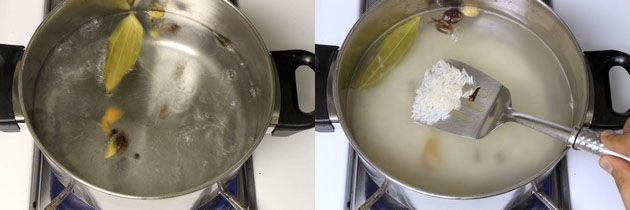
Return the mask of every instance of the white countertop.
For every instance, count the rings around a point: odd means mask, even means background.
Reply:
[[[334,133],[315,133],[315,209],[320,210],[333,210],[346,209],[349,196],[348,183],[350,174],[349,153],[351,149],[341,127],[337,123]],[[360,14],[360,0],[347,0],[343,1],[333,0],[316,0],[315,5],[315,43],[317,44],[341,46],[347,34],[358,18]]]
[[[561,17],[568,25],[584,51],[603,50],[612,49],[630,53],[630,26],[630,13],[626,12],[630,9],[630,1],[622,0],[595,1],[589,0],[554,0],[554,8]],[[611,209],[625,209],[613,179],[598,166],[598,157],[587,153],[576,151],[569,151],[567,160],[572,209],[576,210]],[[630,90],[630,76],[625,71],[615,70],[611,73],[611,81],[613,89],[613,106],[617,111],[626,110],[630,107],[630,95],[627,90]]]
[[[3,209],[29,209],[31,182],[32,162],[34,147],[34,143],[25,127],[20,133],[11,133],[9,134],[0,132],[0,201]],[[24,0],[20,1],[2,0],[0,3],[0,44],[22,45],[26,45],[31,36],[43,18],[44,5],[42,0]]]
[[[262,210],[305,209],[313,209],[314,203],[314,130],[310,129],[286,138],[278,138],[267,135],[263,140],[253,155],[258,208]],[[314,53],[314,1],[274,0],[259,1],[253,0],[239,0],[239,5],[242,11],[255,26],[262,36],[269,50],[305,49]],[[32,159],[34,146],[33,141],[26,129],[12,134],[0,133],[0,201],[3,209],[29,209]],[[43,18],[44,8],[44,0],[24,0],[20,1],[6,0],[0,0],[0,44],[26,45],[32,34]],[[297,75],[300,106],[303,110],[310,111],[314,110],[314,73],[307,69],[300,69]]]
[[[253,155],[254,169],[258,209],[265,210],[274,210],[313,209],[314,203],[314,129],[310,129],[288,137],[272,137],[267,134]],[[239,6],[241,10],[255,26],[263,38],[269,50],[280,50],[303,49],[314,53],[314,0],[238,0]],[[314,111],[314,71],[304,68],[297,71],[298,96],[300,101],[300,107],[305,111]]]

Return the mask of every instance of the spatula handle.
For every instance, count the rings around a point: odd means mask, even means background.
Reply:
[[[604,146],[599,137],[599,133],[588,128],[582,128],[578,134],[575,138],[573,142],[572,147],[577,150],[581,150],[590,152],[599,156],[605,155],[609,155],[621,158],[627,161],[630,161],[630,157],[616,152],[612,151]]]
[[[571,138],[571,128],[549,121],[543,120],[526,114],[513,111],[513,109],[508,109],[508,113],[507,117],[511,120],[515,122],[538,131],[554,138],[566,142],[568,141],[566,140]]]

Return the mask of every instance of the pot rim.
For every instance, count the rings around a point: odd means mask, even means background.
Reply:
[[[418,188],[392,175],[373,162],[360,147],[353,137],[343,116],[344,115],[340,100],[339,91],[339,77],[340,67],[339,63],[343,60],[347,46],[346,45],[350,40],[350,36],[354,33],[360,23],[365,19],[365,15],[362,15],[353,26],[344,40],[343,44],[339,51],[339,56],[335,63],[332,78],[332,90],[334,105],[337,110],[336,113],[342,128],[351,146],[359,155],[361,160],[372,167],[387,179],[396,184],[415,192],[437,198],[457,200],[463,200],[482,199],[507,193],[518,189],[528,184],[536,181],[536,179],[545,174],[556,166],[561,159],[564,158],[570,147],[566,146],[558,155],[556,158],[536,173],[524,180],[501,190],[492,191],[487,193],[468,195],[463,196],[434,193]],[[579,127],[589,125],[592,118],[593,91],[591,74],[587,71],[589,95],[585,102],[587,107],[583,110],[581,122],[577,122]],[[583,52],[573,34],[569,29],[566,23],[547,5],[539,1],[534,1],[533,4],[538,4],[553,15],[559,22],[561,27],[565,28],[569,36],[578,50]],[[384,1],[378,1],[363,14],[369,13],[381,5]],[[582,64],[588,68],[586,61],[582,58]],[[580,112],[580,110],[574,110],[574,112]]]
[[[54,15],[58,13],[66,5],[71,1],[63,1],[57,6],[47,15],[34,32],[25,51],[22,59],[19,63],[18,93],[19,103],[29,132],[33,138],[35,143],[38,148],[44,155],[47,161],[57,167],[64,173],[80,184],[105,194],[120,198],[138,200],[156,200],[173,198],[194,193],[205,189],[217,183],[230,176],[249,159],[265,135],[268,127],[264,127],[260,129],[250,149],[234,164],[223,172],[211,179],[199,185],[182,191],[156,196],[137,196],[114,192],[94,185],[78,176],[70,171],[56,160],[48,151],[44,146],[39,139],[33,128],[29,119],[28,113],[23,100],[23,67],[29,54],[29,50],[33,47],[31,44],[43,26],[47,24]],[[266,117],[267,124],[272,123],[274,119],[274,114],[278,106],[279,97],[278,80],[275,65],[269,53],[265,54],[269,64],[267,67],[272,75],[273,81],[269,81],[275,86],[270,90],[272,99],[270,108]],[[252,30],[260,46],[265,52],[269,52],[262,37],[253,24],[236,6],[226,1],[219,1],[235,12],[240,15],[242,19]],[[130,11],[137,11],[132,8]]]

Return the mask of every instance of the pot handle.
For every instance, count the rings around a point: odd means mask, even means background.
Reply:
[[[315,63],[316,69],[315,98],[316,96],[315,105],[316,106],[315,113],[315,129],[319,132],[334,132],[334,127],[330,118],[328,107],[329,75],[332,65],[337,56],[339,47],[335,46],[321,45],[315,45],[316,59]]]
[[[624,113],[618,113],[613,110],[612,104],[610,83],[609,76],[610,69],[615,66],[622,66],[630,75],[630,55],[619,51],[611,50],[604,51],[588,51],[584,53],[589,64],[594,86],[594,107],[593,118],[590,127],[600,129],[621,129],[623,126],[626,120],[630,115],[630,110],[628,110]]]
[[[298,101],[297,92],[296,79],[295,75],[298,67],[304,65],[309,66],[314,72],[315,66],[315,55],[310,52],[302,50],[288,50],[284,51],[272,51],[271,54],[276,65],[280,86],[280,113],[277,125],[272,132],[272,136],[288,136],[310,128],[314,127],[314,112],[306,113],[300,110]]]
[[[0,44],[0,131],[5,132],[19,132],[20,129],[14,113],[12,96],[13,94],[13,85],[14,75],[18,61],[20,60],[23,53],[24,46],[4,45]]]

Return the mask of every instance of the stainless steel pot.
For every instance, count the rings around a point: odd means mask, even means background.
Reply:
[[[136,0],[130,10],[119,7],[127,0],[108,0],[96,1],[66,0],[52,11],[35,32],[16,69],[10,66],[19,60],[22,47],[0,46],[17,52],[17,56],[1,56],[2,106],[0,131],[19,131],[19,122],[27,125],[38,147],[45,156],[53,172],[67,188],[46,207],[52,209],[71,193],[95,208],[136,209],[189,209],[198,207],[220,194],[238,209],[246,209],[223,189],[223,182],[229,180],[250,156],[269,128],[273,128],[272,135],[286,136],[314,126],[313,114],[299,111],[295,83],[295,70],[303,64],[315,69],[313,54],[301,50],[268,52],[260,36],[246,18],[228,1],[179,1]],[[98,66],[83,66],[105,59],[96,52],[107,47],[96,38],[108,35],[115,25],[102,20],[117,15],[134,12],[144,24],[154,23],[142,16],[157,4],[161,5],[170,22],[189,21],[199,26],[182,25],[168,26],[159,38],[151,39],[147,31],[139,60],[135,68],[126,78],[134,78],[133,72],[152,72],[142,87],[120,86],[112,98],[102,99],[102,86],[97,79],[103,72],[82,69],[98,69]],[[103,162],[102,148],[94,150],[100,143],[85,143],[99,140],[96,124],[106,105],[114,103],[124,108],[131,124],[141,124],[141,129],[126,126],[121,118],[121,129],[128,129],[129,149],[116,157]],[[166,108],[153,109],[163,111],[172,107],[177,110],[160,117],[163,121],[150,120],[154,114],[139,114],[145,111],[152,112],[151,104],[158,103],[161,92],[181,88],[174,85],[159,89],[167,80],[156,79],[164,73],[189,78],[180,83],[187,90],[193,90],[191,96],[176,92],[168,97],[180,99],[187,104],[171,104]],[[194,131],[208,134],[195,133],[185,136],[174,135],[187,128],[188,121],[198,121],[203,127]],[[180,66],[169,59],[180,56],[184,62],[194,63],[197,58],[201,64],[188,67],[176,67],[175,75],[167,66]],[[49,82],[67,73],[80,75],[55,82]],[[218,66],[212,69],[204,68],[203,62],[216,62]],[[133,100],[119,98],[137,92],[141,96]],[[65,44],[70,55],[56,57]],[[232,66],[234,56],[240,57],[240,62]],[[187,111],[200,104],[196,114]],[[201,91],[214,91],[204,96]],[[209,105],[197,101],[211,101]],[[214,80],[211,74],[220,74]]]
[[[361,146],[353,136],[346,115],[352,107],[348,105],[347,96],[350,85],[360,60],[370,45],[395,24],[408,17],[424,11],[446,7],[459,7],[463,2],[456,0],[389,0],[376,3],[361,17],[347,36],[331,71],[330,81],[332,89],[329,93],[329,100],[334,101],[334,105],[328,107],[332,116],[330,120],[334,122],[338,119],[352,146],[366,166],[368,174],[382,188],[370,198],[363,207],[367,208],[385,191],[407,206],[425,209],[460,209],[465,208],[486,209],[507,209],[533,194],[539,197],[551,208],[556,208],[543,194],[536,190],[541,180],[548,176],[551,170],[566,155],[566,149],[558,153],[555,159],[543,169],[514,185],[493,193],[469,197],[445,196],[408,185],[406,181],[398,179],[373,161],[371,157],[365,153]],[[568,28],[550,8],[538,1],[479,0],[474,2],[479,8],[509,17],[528,28],[545,41],[557,56],[567,76],[574,104],[573,120],[572,125],[576,127],[573,138],[569,140],[567,149],[571,147],[578,149],[591,149],[600,146],[581,141],[589,138],[597,140],[597,134],[590,132],[580,132],[582,127],[601,128],[620,128],[630,112],[620,114],[613,111],[610,99],[610,89],[608,81],[608,71],[612,66],[620,65],[630,72],[630,56],[617,51],[582,52]],[[584,59],[585,54],[588,62]]]

